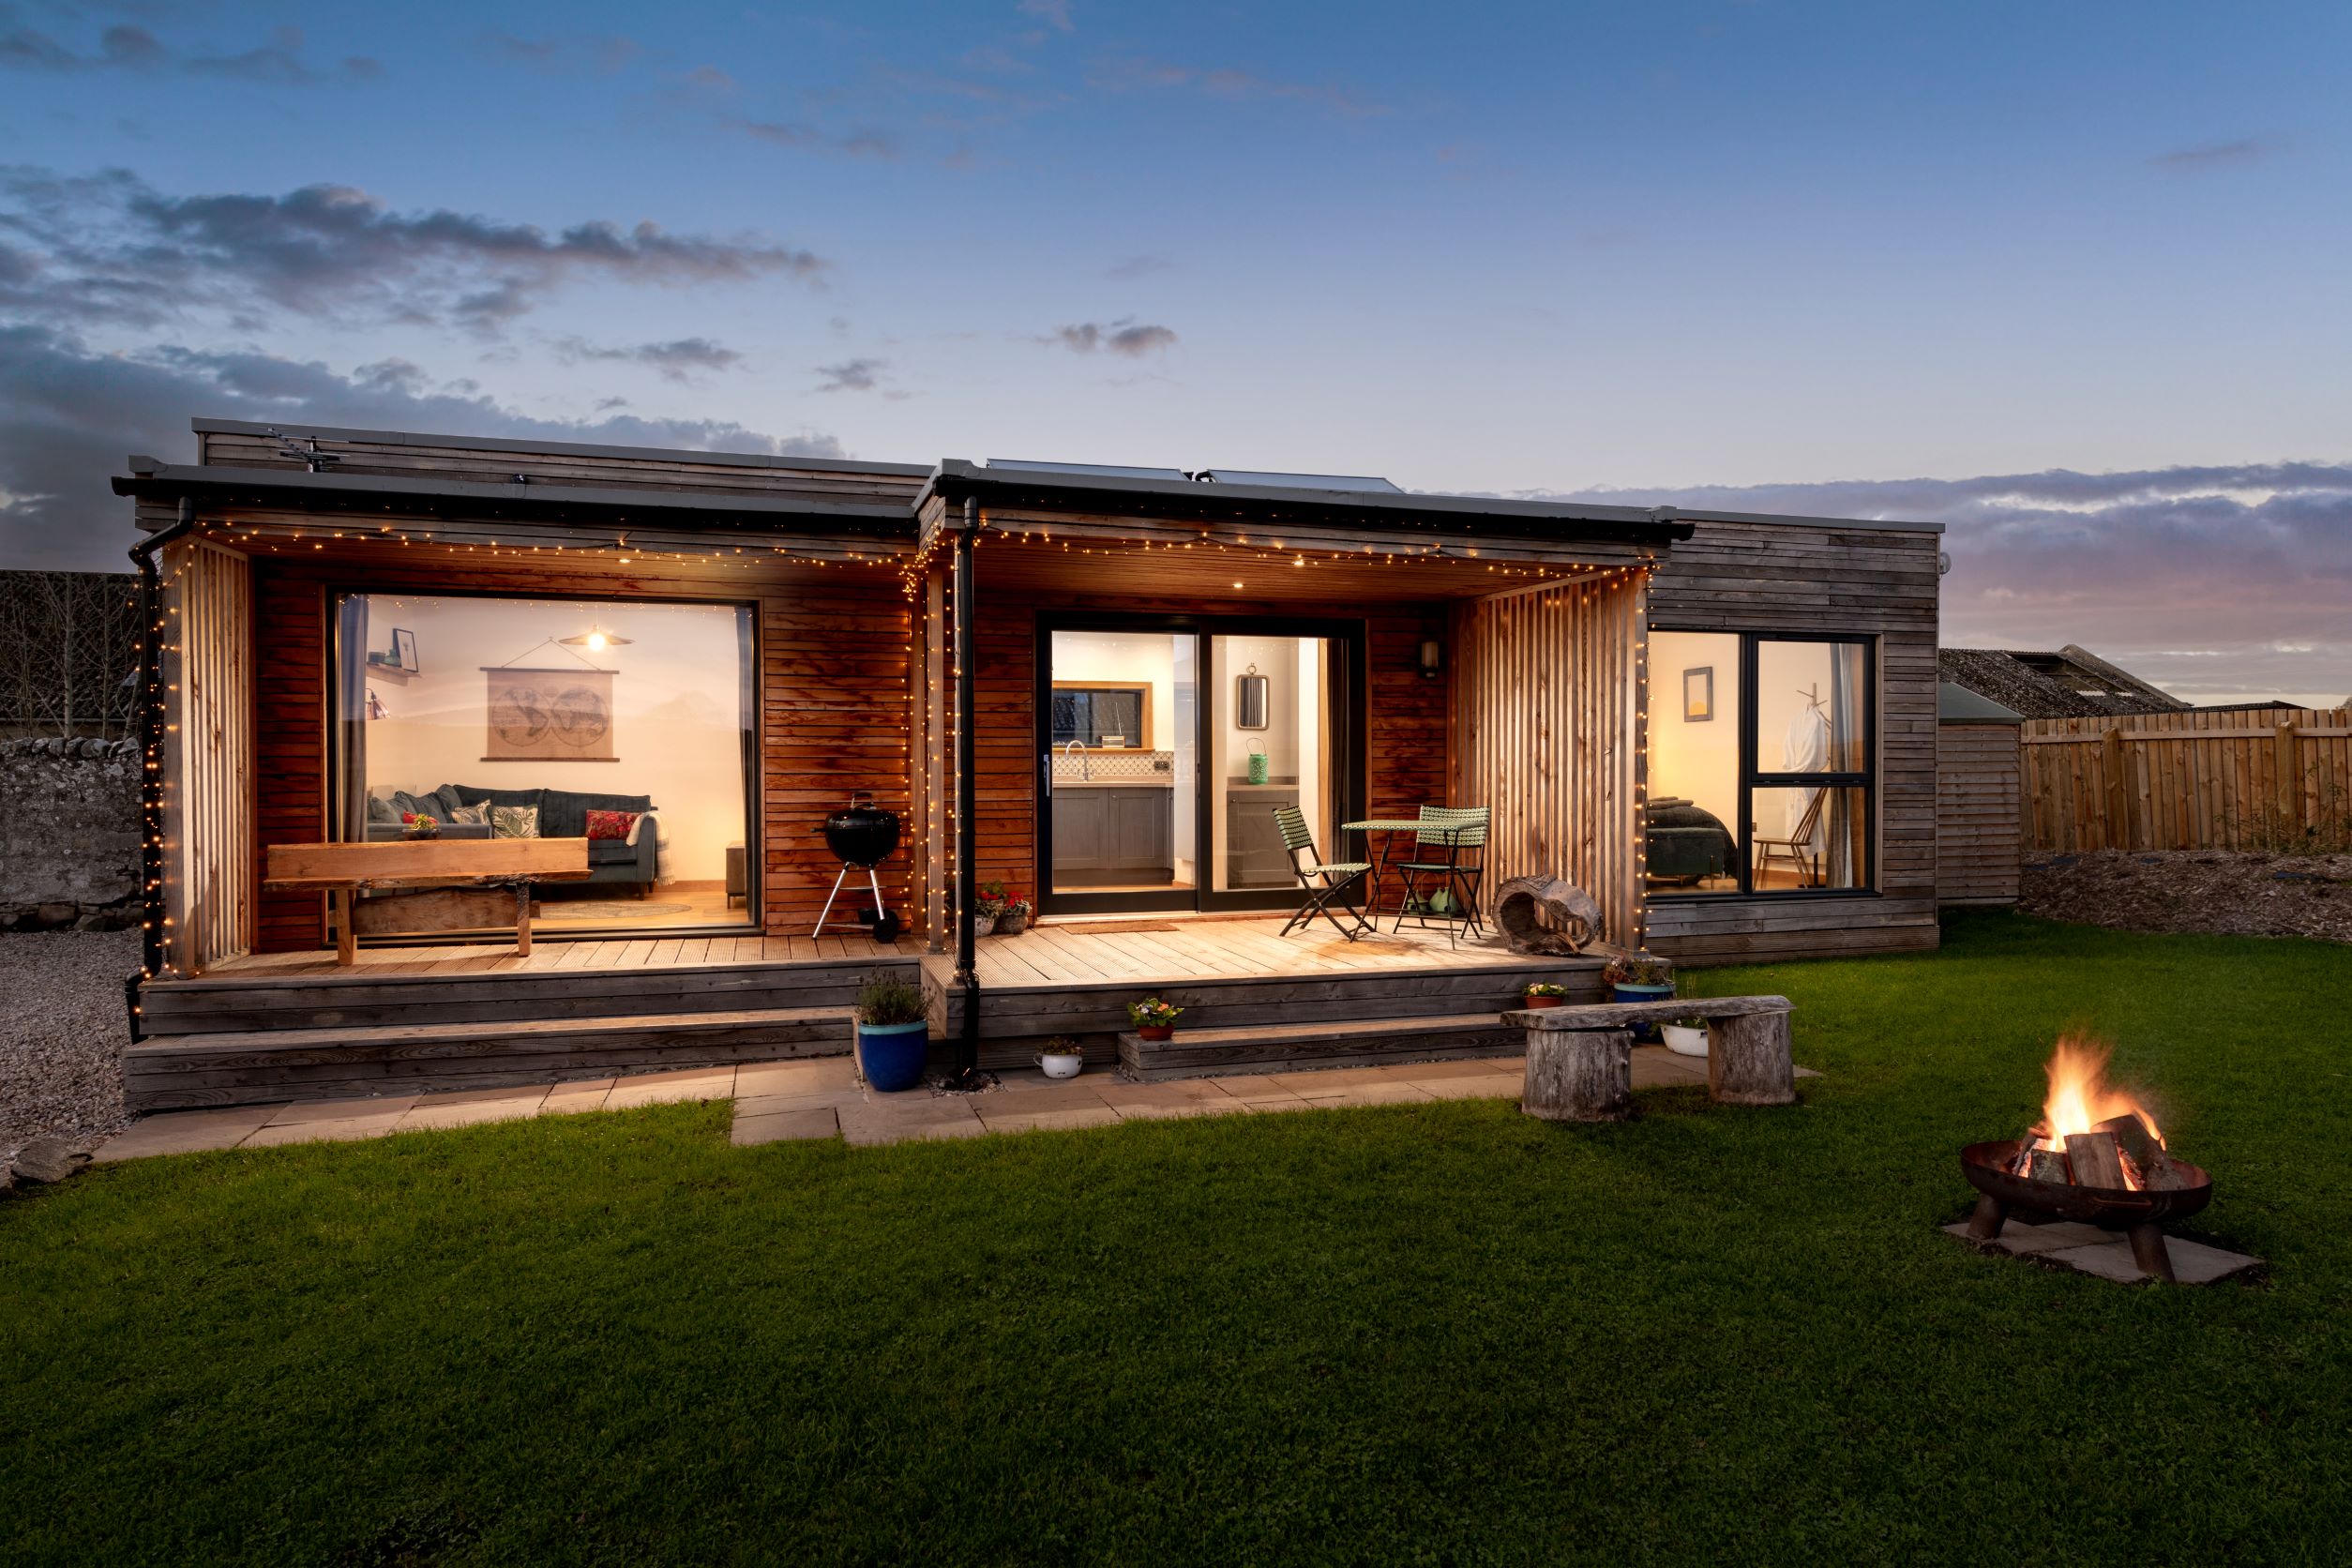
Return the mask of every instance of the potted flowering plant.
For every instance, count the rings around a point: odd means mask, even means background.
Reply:
[[[917,986],[896,974],[879,972],[868,975],[858,993],[856,1031],[859,1064],[868,1084],[878,1092],[897,1092],[912,1088],[921,1081],[927,1047],[927,1025],[923,996]]]
[[[1672,999],[1676,988],[1671,963],[1644,950],[1613,958],[1604,972],[1604,980],[1611,988],[1613,1000],[1619,1003],[1649,1003]],[[1654,1041],[1657,1037],[1654,1024],[1636,1023],[1631,1028],[1636,1040]]]
[[[991,934],[995,931],[1007,901],[1006,885],[1001,879],[978,884],[976,891],[973,921],[975,937]]]
[[[1141,1037],[1147,1040],[1165,1041],[1172,1038],[1176,1021],[1185,1009],[1168,1003],[1155,996],[1129,1004],[1128,1009],[1131,1020]]]
[[[1026,927],[1032,912],[1032,905],[1028,900],[1015,896],[1007,898],[1001,907],[995,920],[995,933],[1001,935],[1020,934]]]
[[[1523,1006],[1531,1009],[1549,1008],[1565,1004],[1566,988],[1554,983],[1532,982],[1525,987],[1523,992]]]
[[[1676,1053],[1703,1059],[1708,1053],[1707,1020],[1703,1018],[1683,1018],[1661,1024],[1659,1028],[1666,1048]]]
[[[1078,1074],[1083,1064],[1082,1049],[1079,1043],[1066,1036],[1055,1036],[1048,1041],[1037,1060],[1047,1078],[1059,1079],[1073,1078]]]
[[[438,838],[439,825],[437,819],[430,815],[421,813],[403,813],[401,819],[403,825],[403,837],[415,840],[427,840]]]

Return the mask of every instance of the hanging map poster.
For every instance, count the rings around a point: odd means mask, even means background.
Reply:
[[[487,735],[483,761],[615,761],[611,671],[487,667]]]

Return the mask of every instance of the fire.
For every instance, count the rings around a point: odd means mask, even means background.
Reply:
[[[2049,1086],[2043,1122],[2032,1130],[2046,1147],[2061,1148],[2066,1135],[2092,1132],[2100,1123],[2126,1114],[2136,1116],[2161,1146],[2164,1140],[2154,1116],[2129,1094],[2108,1087],[2103,1077],[2110,1048],[2103,1043],[2070,1034],[2058,1039],[2045,1069]]]

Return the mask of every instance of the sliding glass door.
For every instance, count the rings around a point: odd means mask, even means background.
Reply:
[[[1297,886],[1275,821],[1277,807],[1299,808],[1322,852],[1336,858],[1335,824],[1360,810],[1363,638],[1360,625],[1265,620],[1084,616],[1041,618],[1037,679],[1039,908],[1058,913],[1274,907],[1292,901]]]

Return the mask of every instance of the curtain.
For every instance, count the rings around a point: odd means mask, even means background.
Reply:
[[[1866,731],[1862,707],[1863,681],[1861,660],[1865,650],[1851,644],[1832,645],[1831,724],[1834,756],[1830,765],[1840,772],[1863,772],[1864,761],[1861,754]],[[1847,789],[1833,790],[1823,816],[1828,838],[1828,852],[1824,868],[1826,884],[1834,887],[1859,886],[1861,867],[1858,840],[1863,825],[1853,809],[1857,792]]]
[[[367,596],[351,593],[337,598],[334,641],[336,789],[331,807],[335,839],[363,842],[367,837],[367,720],[371,712],[367,662],[369,614]]]

